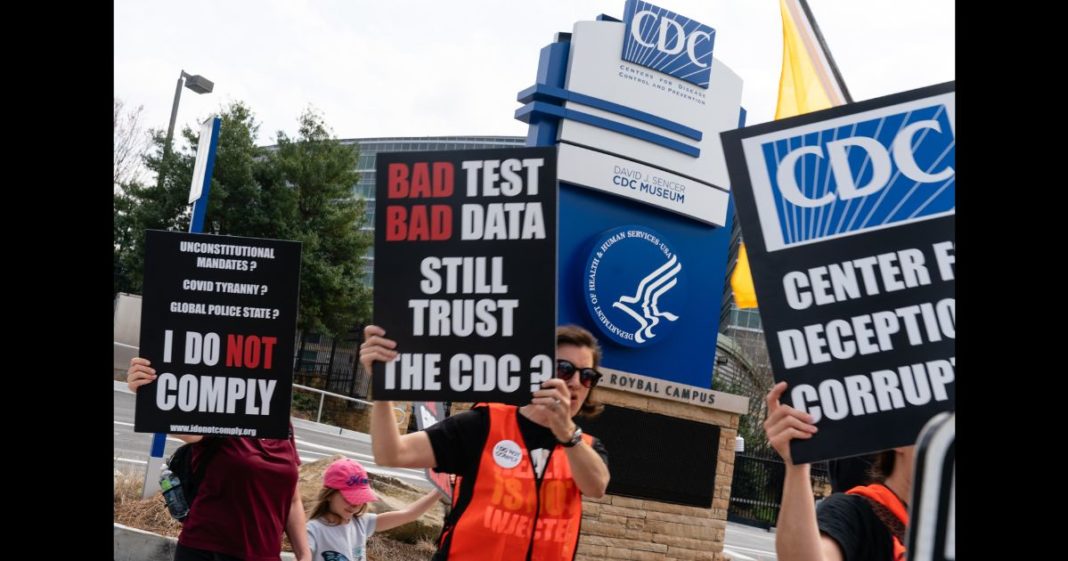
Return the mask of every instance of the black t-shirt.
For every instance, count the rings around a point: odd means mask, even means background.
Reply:
[[[486,407],[479,407],[451,416],[425,430],[432,446],[437,464],[436,471],[464,476],[473,475],[477,470],[489,430],[489,413]],[[532,454],[539,449],[551,450],[559,443],[550,429],[537,424],[518,413],[518,408],[516,412],[520,431],[526,447]],[[603,444],[598,438],[594,437],[592,446],[608,467],[608,454]]]
[[[451,530],[462,516],[472,499],[482,452],[489,434],[489,410],[485,407],[477,407],[471,410],[451,416],[426,429],[437,463],[435,471],[455,474],[462,477],[462,482],[456,492],[454,507],[449,511],[442,529],[443,543],[439,540],[439,550],[432,556],[432,561],[441,561],[447,558],[452,536]],[[551,430],[535,423],[522,415],[516,409],[515,413],[522,438],[534,464],[538,485],[549,454],[558,443]],[[607,451],[600,440],[594,437],[591,445],[608,467]]]
[[[893,538],[884,523],[879,519],[866,499],[860,496],[841,493],[834,493],[821,502],[817,511],[818,529],[836,541],[842,550],[844,561],[893,561]]]

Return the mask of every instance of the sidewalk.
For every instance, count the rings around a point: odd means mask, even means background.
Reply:
[[[114,528],[114,561],[169,561],[173,559],[178,538],[167,537],[122,525],[115,523]],[[295,556],[288,552],[283,552],[280,557],[284,561],[295,561]]]

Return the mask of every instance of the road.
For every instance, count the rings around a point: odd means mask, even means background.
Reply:
[[[776,561],[774,545],[775,533],[759,528],[728,522],[725,534],[725,552],[732,556],[735,561]]]
[[[357,433],[353,436],[342,436],[335,430],[331,433],[322,425],[294,420],[298,452],[303,462],[312,462],[322,458],[338,454],[357,460],[372,473],[395,477],[416,488],[429,489],[431,485],[426,481],[422,470],[380,467],[374,464],[367,435]],[[143,472],[147,462],[152,434],[133,432],[134,408],[134,395],[125,389],[124,385],[116,384],[114,395],[114,466],[116,470],[127,472]],[[725,534],[725,551],[737,561],[775,561],[774,548],[774,533],[760,529],[728,522]],[[183,442],[173,437],[167,437],[164,457],[168,457]]]

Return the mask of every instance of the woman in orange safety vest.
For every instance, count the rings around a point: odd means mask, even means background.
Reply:
[[[452,508],[445,523],[433,561],[568,561],[574,559],[580,530],[583,496],[603,497],[609,481],[606,450],[599,440],[582,432],[573,418],[596,415],[602,407],[589,396],[601,376],[596,369],[602,356],[596,340],[588,331],[575,325],[557,328],[557,376],[543,383],[528,405],[478,404],[468,411],[451,416],[425,430],[400,436],[389,401],[374,401],[370,431],[375,462],[385,467],[433,467],[438,471],[457,475]],[[374,360],[389,361],[397,356],[395,341],[385,338],[385,331],[374,325],[365,328],[365,341],[361,346],[361,362],[369,372]]]

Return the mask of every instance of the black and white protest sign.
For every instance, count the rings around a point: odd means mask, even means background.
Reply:
[[[909,512],[910,518],[907,530],[906,547],[910,561],[955,561],[955,415],[950,413],[940,413],[930,420],[922,431],[916,443],[912,489]]]
[[[556,206],[555,148],[516,148],[512,149],[381,154],[377,155],[376,200],[374,322],[385,329],[387,337],[397,341],[400,356],[389,364],[375,363],[373,398],[420,401],[485,401],[526,404],[535,390],[555,372]]]
[[[812,415],[819,430],[810,440],[793,440],[792,457],[798,464],[913,444],[925,422],[937,413],[955,408],[955,90],[953,82],[724,133],[724,145],[775,378],[789,383],[783,401]]]
[[[138,390],[135,417],[135,431],[278,438],[288,437],[301,250],[299,242],[148,230],[146,240],[139,356],[149,359],[158,379]]]

